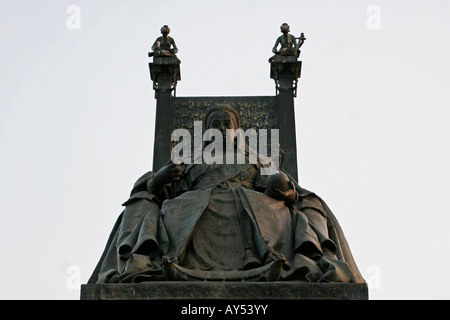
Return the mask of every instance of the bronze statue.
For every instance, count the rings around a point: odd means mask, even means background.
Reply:
[[[263,163],[227,164],[176,164],[171,160],[157,172],[147,172],[136,182],[129,198],[124,204],[125,208],[114,226],[104,252],[88,283],[142,282],[160,280],[264,281],[351,282],[363,282],[338,223],[333,214],[322,200],[313,193],[304,189],[286,173],[280,172],[272,176],[261,175]],[[226,136],[226,129],[240,129],[240,116],[230,105],[217,105],[203,118],[204,128],[217,128]],[[245,148],[246,157],[252,151]]]
[[[272,51],[275,55],[268,60],[271,62],[279,55],[284,56],[292,56],[298,58],[300,54],[300,48],[303,44],[306,39],[303,32],[299,38],[294,37],[290,32],[290,27],[287,23],[283,23],[280,27],[281,31],[284,35],[279,36],[276,41]],[[280,50],[278,50],[278,46],[280,46]]]
[[[161,29],[162,36],[158,37],[155,41],[151,48],[153,52],[149,53],[149,56],[158,56],[167,57],[174,56],[178,51],[178,49],[173,38],[169,36],[170,30],[170,28],[166,25],[164,25]]]

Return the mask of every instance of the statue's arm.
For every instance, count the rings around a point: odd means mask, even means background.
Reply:
[[[154,42],[151,48],[153,52],[154,51],[158,48],[158,43],[160,39],[158,37]]]
[[[172,42],[173,52],[175,55],[178,51],[178,48],[177,47],[174,39],[172,37]]]
[[[155,196],[161,201],[162,201],[166,198],[166,194],[164,184],[161,183],[158,178],[154,178],[156,177],[154,176],[150,178],[147,183],[147,188],[150,193]]]
[[[280,37],[278,38],[277,39],[274,46],[272,50],[272,52],[276,54],[277,52],[277,48],[278,46],[281,42]]]
[[[294,37],[291,33],[289,36],[290,36],[292,43],[294,47],[295,48],[297,49],[298,48],[298,44],[296,39],[295,36]]]
[[[166,198],[166,190],[165,186],[181,180],[182,173],[182,169],[181,165],[177,165],[171,161],[170,161],[164,166],[149,179],[147,183],[147,188],[150,193],[154,195],[159,199],[162,200]]]

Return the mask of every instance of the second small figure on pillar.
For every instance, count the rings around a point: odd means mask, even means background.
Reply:
[[[281,31],[284,35],[279,36],[276,41],[272,51],[275,55],[269,59],[269,63],[270,62],[274,61],[278,55],[285,56],[292,56],[298,58],[300,54],[300,48],[303,44],[306,39],[303,32],[298,39],[291,34],[290,33],[290,27],[287,23],[283,23],[280,27]],[[278,46],[281,45],[279,52],[278,50]]]

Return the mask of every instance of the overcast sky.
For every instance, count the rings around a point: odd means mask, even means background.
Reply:
[[[239,96],[276,94],[268,60],[283,21],[289,23],[295,37],[304,32],[307,39],[302,48],[303,69],[295,104],[298,151],[299,182],[305,188],[315,192],[327,202],[342,226],[359,268],[369,284],[371,299],[450,299],[448,268],[450,263],[448,226],[450,222],[450,97],[450,36],[450,0],[259,1],[255,0],[199,1],[108,0],[100,1],[75,0],[9,1],[0,0],[0,244],[2,284],[0,299],[79,299],[79,283],[86,283],[101,255],[109,234],[136,179],[152,168],[155,101],[149,74],[147,53],[164,24],[168,24],[179,49],[181,80],[177,87],[177,96]]]

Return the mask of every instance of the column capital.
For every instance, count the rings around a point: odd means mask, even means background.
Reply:
[[[181,80],[180,65],[181,61],[175,56],[163,57],[153,57],[153,63],[149,63],[150,75],[151,79],[153,82],[153,88],[155,91],[155,98],[161,92],[170,92],[174,91],[174,97],[176,93],[176,88],[177,82]]]

